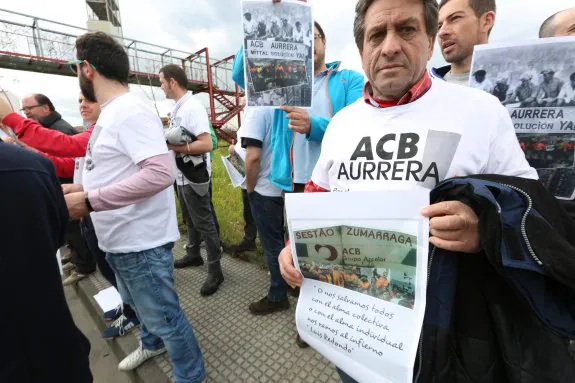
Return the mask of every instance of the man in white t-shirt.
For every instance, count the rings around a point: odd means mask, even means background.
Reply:
[[[247,12],[245,13],[244,14],[244,38],[247,40],[254,39],[256,35],[257,28],[257,24],[255,20],[253,20],[251,13]]]
[[[338,113],[331,121],[324,137],[320,157],[305,191],[374,191],[431,189],[444,179],[479,174],[496,174],[537,179],[537,172],[529,166],[516,139],[513,125],[507,111],[496,98],[481,91],[451,84],[439,79],[431,80],[425,66],[432,55],[437,29],[437,0],[359,0],[357,5],[354,33],[368,80],[362,98]],[[473,256],[481,250],[477,216],[473,209],[460,201],[448,201],[429,206],[421,213],[430,219],[430,243],[436,247]],[[301,285],[303,276],[294,268],[291,250],[288,245],[280,255],[281,273],[290,285]],[[342,373],[343,382],[353,382],[350,377]],[[459,355],[464,361],[472,356]],[[432,381],[431,377],[426,377],[421,381]]]
[[[261,109],[251,108],[246,110],[241,137],[242,147],[246,148],[246,187],[252,211],[258,230],[266,261],[270,274],[270,285],[267,296],[250,304],[249,309],[253,315],[265,315],[289,309],[290,305],[287,296],[287,285],[281,275],[278,260],[278,256],[284,246],[283,214],[284,204],[281,190],[270,182],[269,177],[272,157],[271,148],[271,132],[273,123],[274,113],[273,109]]]
[[[295,43],[304,43],[304,32],[300,21],[296,21],[295,26],[296,27],[293,33],[293,38]]]
[[[202,382],[206,374],[202,355],[190,324],[181,308],[174,286],[172,247],[179,237],[174,196],[171,187],[174,181],[174,161],[165,143],[160,119],[136,96],[128,92],[129,60],[124,48],[110,36],[100,32],[82,34],[75,43],[77,61],[70,63],[79,74],[80,87],[86,98],[97,100],[102,110],[88,143],[82,179],[84,185],[64,185],[65,197],[71,220],[91,215],[101,249],[107,253],[106,258],[117,278],[118,289],[124,301],[134,308],[141,322],[141,343],[137,350],[126,357],[119,365],[119,370],[132,370],[150,358],[168,351],[173,365],[173,374],[176,382]]]
[[[208,276],[200,291],[204,297],[215,293],[224,279],[220,264],[221,254],[220,242],[211,207],[211,196],[209,189],[211,175],[210,152],[213,148],[208,117],[203,105],[187,90],[188,80],[183,68],[174,65],[167,65],[159,71],[161,87],[168,99],[174,99],[176,103],[171,113],[170,127],[165,134],[169,149],[175,152],[178,169],[176,179],[182,212],[185,214],[188,233],[187,255],[174,263],[174,268],[181,268],[191,266],[200,266],[204,264],[200,251],[201,237],[205,241],[207,250]]]

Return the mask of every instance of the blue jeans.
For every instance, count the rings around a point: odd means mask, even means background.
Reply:
[[[165,346],[173,364],[173,375],[176,383],[198,383],[203,381],[206,377],[203,357],[191,326],[180,306],[178,297],[174,287],[172,249],[175,244],[171,243],[164,246],[136,253],[118,254],[107,253],[106,258],[116,275],[118,289],[123,301],[133,307],[141,322],[141,341],[144,349],[153,350],[159,350]]]
[[[256,191],[248,194],[253,217],[254,217],[268,268],[270,272],[270,286],[267,299],[271,302],[278,302],[287,298],[287,284],[281,276],[278,257],[285,245],[284,241],[283,226],[283,215],[284,203],[282,197],[268,197],[260,195]]]

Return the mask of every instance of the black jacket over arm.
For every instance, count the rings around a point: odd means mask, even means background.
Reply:
[[[48,159],[12,145],[0,143],[0,295],[2,302],[0,313],[0,335],[3,345],[0,349],[0,382],[34,383],[39,382],[86,383],[93,381],[89,366],[90,344],[75,325],[65,298],[56,255],[57,250],[64,242],[64,236],[68,219],[68,212],[62,191],[53,165]]]
[[[549,382],[566,383],[575,382],[575,362],[568,352],[568,339],[575,339],[575,226],[566,213],[540,182],[513,177],[485,175],[447,180],[436,187],[431,194],[432,203],[447,200],[459,200],[471,206],[478,215],[482,254],[458,254],[437,249],[432,249],[425,319],[419,356],[415,366],[415,378],[417,382],[545,383]]]

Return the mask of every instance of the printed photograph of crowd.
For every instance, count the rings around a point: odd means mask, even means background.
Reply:
[[[471,86],[485,91],[497,97],[505,106],[515,108],[556,107],[575,106],[575,61],[565,61],[564,57],[575,57],[575,46],[571,43],[557,43],[551,44],[536,43],[529,45],[476,51],[471,72]]]
[[[531,165],[537,169],[541,181],[557,198],[566,199],[573,199],[575,195],[575,134],[562,134],[558,135],[538,134],[518,134],[519,143],[525,154],[526,158]]]
[[[558,135],[538,134],[518,134],[519,143],[525,154],[526,158],[532,167],[537,169],[556,168],[573,168],[575,159],[575,134],[562,134]]]
[[[341,287],[377,298],[411,309],[413,309],[415,301],[415,267],[395,264],[389,264],[384,267],[374,268],[340,265],[334,265],[326,264],[322,265],[312,262],[303,261],[299,264],[304,277]]]
[[[313,43],[314,37],[311,10],[309,6],[291,3],[282,3],[274,5],[266,2],[243,2],[243,16],[244,40],[247,48],[250,41],[282,42],[303,45],[302,51],[305,51],[305,58],[301,60],[286,59],[250,58],[248,48],[246,52],[247,97],[249,106],[267,106],[271,107],[281,105],[311,107],[311,92],[313,68]]]
[[[412,309],[415,301],[415,291],[417,256],[416,248],[406,249],[400,246],[386,247],[373,245],[369,256],[363,255],[366,248],[360,245],[340,242],[342,237],[337,236],[324,239],[321,245],[314,239],[304,238],[298,239],[297,231],[294,239],[299,267],[304,277],[323,282],[364,294]],[[378,241],[364,241],[366,243]]]

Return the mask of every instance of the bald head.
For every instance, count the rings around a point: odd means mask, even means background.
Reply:
[[[574,7],[559,12],[549,17],[542,25],[539,32],[539,37],[544,38],[562,36],[575,36],[575,7]]]

